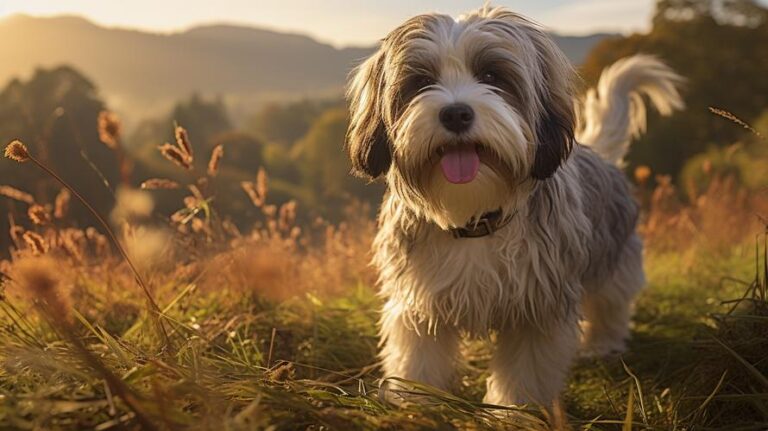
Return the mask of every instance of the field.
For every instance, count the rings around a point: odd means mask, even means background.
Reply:
[[[68,220],[68,208],[83,205],[76,190],[64,186],[54,201],[36,203],[23,191],[4,187],[0,193],[28,208],[30,230],[12,222],[12,258],[2,261],[3,288],[0,300],[0,429],[56,430],[61,429],[268,429],[272,430],[433,429],[549,429],[546,415],[536,406],[505,408],[480,403],[491,345],[485,340],[466,340],[463,345],[465,359],[453,395],[417,385],[423,401],[394,407],[378,400],[377,323],[379,305],[368,250],[375,227],[364,205],[349,205],[344,222],[335,224],[319,219],[303,224],[296,203],[270,206],[268,178],[262,171],[256,181],[242,186],[262,215],[252,231],[244,233],[218,214],[206,182],[215,180],[219,161],[215,150],[207,172],[186,188],[191,192],[168,222],[153,218],[151,194],[160,199],[165,189],[182,187],[161,178],[144,183],[144,191],[119,190],[111,222],[94,217],[94,228],[74,228]],[[630,351],[619,357],[578,361],[562,399],[573,429],[610,430],[766,429],[768,425],[768,303],[765,222],[768,206],[766,192],[743,192],[728,178],[712,178],[705,193],[682,203],[668,178],[659,177],[653,190],[646,188],[649,172],[637,171],[638,197],[645,205],[641,229],[647,245],[646,262],[649,284],[639,299]],[[18,141],[10,145],[5,155],[43,176],[48,168]],[[167,159],[183,166],[193,154],[183,129],[177,130],[178,144],[160,148]]]

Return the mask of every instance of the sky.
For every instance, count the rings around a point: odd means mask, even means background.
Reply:
[[[64,14],[77,14],[104,25],[164,32],[179,31],[201,23],[224,23],[247,24],[279,30],[306,34],[337,46],[368,45],[380,39],[390,30],[407,18],[416,14],[435,11],[455,15],[482,5],[485,0],[196,0],[0,0],[0,18],[17,13],[46,16]],[[626,33],[647,30],[653,11],[655,0],[496,0],[492,4],[506,6],[527,16],[559,33],[571,35],[580,35],[602,31]]]

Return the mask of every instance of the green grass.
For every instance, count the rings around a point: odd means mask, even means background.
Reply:
[[[214,293],[193,283],[167,284],[160,289],[171,345],[165,347],[146,314],[140,297],[110,276],[103,265],[82,267],[73,278],[75,313],[71,324],[46,323],[12,294],[0,301],[0,429],[140,429],[139,418],[144,416],[157,429],[273,430],[438,429],[546,429],[544,415],[536,408],[500,410],[482,404],[485,370],[491,348],[487,342],[465,342],[466,358],[455,395],[423,387],[423,402],[393,408],[377,398],[376,325],[379,300],[370,286],[351,286],[341,298],[307,294],[277,304],[223,285]],[[754,248],[744,245],[724,254],[689,257],[672,254],[652,254],[647,261],[649,285],[639,298],[631,350],[621,357],[577,362],[563,398],[574,429],[611,430],[767,429],[768,421],[768,317],[763,301],[746,301],[728,316],[731,305],[721,303],[742,296],[755,276]],[[69,337],[80,339],[98,360],[136,394],[137,402],[130,406],[105,384],[106,375],[88,364]],[[726,276],[744,280],[746,284],[724,280]],[[760,291],[753,284],[751,294]]]

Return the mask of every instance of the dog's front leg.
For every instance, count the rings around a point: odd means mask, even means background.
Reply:
[[[491,362],[491,375],[487,382],[487,393],[485,399],[487,403],[506,406],[530,403],[537,403],[544,406],[550,406],[557,398],[563,387],[569,367],[579,347],[579,329],[577,320],[574,318],[564,322],[552,323],[545,329],[528,326],[514,328],[499,333],[496,352]]]
[[[455,370],[456,360],[458,353],[459,335],[457,330],[449,325],[443,325],[430,331],[425,323],[411,322],[402,305],[390,300],[384,308],[381,324],[382,349],[380,354],[383,363],[384,379],[394,377],[426,384],[441,389],[448,389]],[[393,381],[387,386],[391,389],[410,389],[404,384]]]

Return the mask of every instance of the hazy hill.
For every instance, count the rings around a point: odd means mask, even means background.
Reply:
[[[0,84],[14,77],[27,76],[37,66],[72,65],[94,80],[109,104],[130,117],[150,115],[168,108],[172,102],[195,91],[208,95],[222,95],[234,110],[234,115],[252,109],[255,102],[281,97],[319,96],[338,93],[351,66],[371,52],[372,48],[352,48],[338,49],[303,35],[290,34],[249,27],[218,25],[197,27],[180,33],[160,34],[99,26],[79,17],[40,18],[18,15],[0,21],[0,61]],[[588,52],[605,34],[583,37],[557,37],[558,42],[574,62],[581,63]]]

